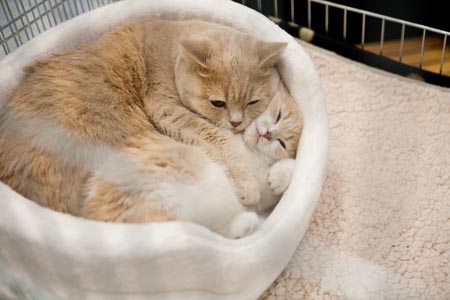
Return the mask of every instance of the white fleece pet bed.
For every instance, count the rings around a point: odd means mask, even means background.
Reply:
[[[232,1],[192,0],[167,1],[163,0],[118,2],[87,13],[51,29],[15,51],[0,62],[0,106],[19,81],[22,68],[50,54],[65,51],[92,40],[121,23],[145,16],[175,19],[196,18],[225,23],[269,41],[289,41],[280,69],[281,75],[304,115],[304,127],[292,182],[279,204],[258,232],[240,240],[228,240],[200,226],[180,222],[140,224],[112,224],[88,221],[43,208],[17,194],[0,182],[0,299],[108,299],[209,299],[255,299],[270,285],[286,266],[307,229],[322,187],[327,156],[327,115],[318,76],[310,58],[296,41],[263,16]]]

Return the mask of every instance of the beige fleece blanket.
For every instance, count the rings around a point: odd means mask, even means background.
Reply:
[[[308,231],[287,268],[261,299],[269,300],[314,299],[344,300],[363,299],[450,300],[450,90],[394,75],[371,68],[310,45],[302,43],[318,68],[327,101],[330,125],[328,171],[322,195]]]

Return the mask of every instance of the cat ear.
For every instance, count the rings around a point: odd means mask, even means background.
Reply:
[[[270,67],[274,65],[280,58],[280,56],[287,45],[287,43],[281,42],[269,42],[259,41],[257,45],[258,53],[260,60],[260,67]]]
[[[192,59],[192,61],[196,63],[203,68],[207,69],[206,61],[210,53],[209,41],[205,39],[185,39],[180,42],[182,50],[188,57]]]

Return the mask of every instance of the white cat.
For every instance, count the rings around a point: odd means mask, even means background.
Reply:
[[[243,134],[230,134],[239,144],[245,153],[252,169],[253,174],[257,180],[261,196],[260,200],[256,205],[249,207],[259,213],[263,213],[273,207],[279,201],[281,194],[285,191],[289,184],[294,166],[294,160],[296,151],[302,128],[302,121],[300,117],[298,107],[293,99],[288,93],[285,87],[281,86],[278,90],[266,111],[248,126]]]

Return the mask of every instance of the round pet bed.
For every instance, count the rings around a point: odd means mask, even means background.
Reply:
[[[53,28],[16,50],[0,62],[0,106],[20,80],[22,68],[51,54],[66,51],[92,40],[119,24],[141,17],[153,17],[169,19],[190,19],[195,18],[227,24],[270,41],[284,41],[289,43],[279,67],[280,74],[303,113],[304,127],[292,181],[279,204],[257,232],[240,240],[230,240],[217,235],[198,225],[178,222],[139,224],[117,224],[88,221],[44,208],[20,196],[0,182],[0,298],[5,299],[108,299],[208,299],[255,299],[270,285],[286,266],[304,234],[321,191],[327,156],[327,114],[318,76],[310,59],[299,44],[290,36],[259,13],[231,1],[193,0],[135,0],[117,2],[84,14]]]

